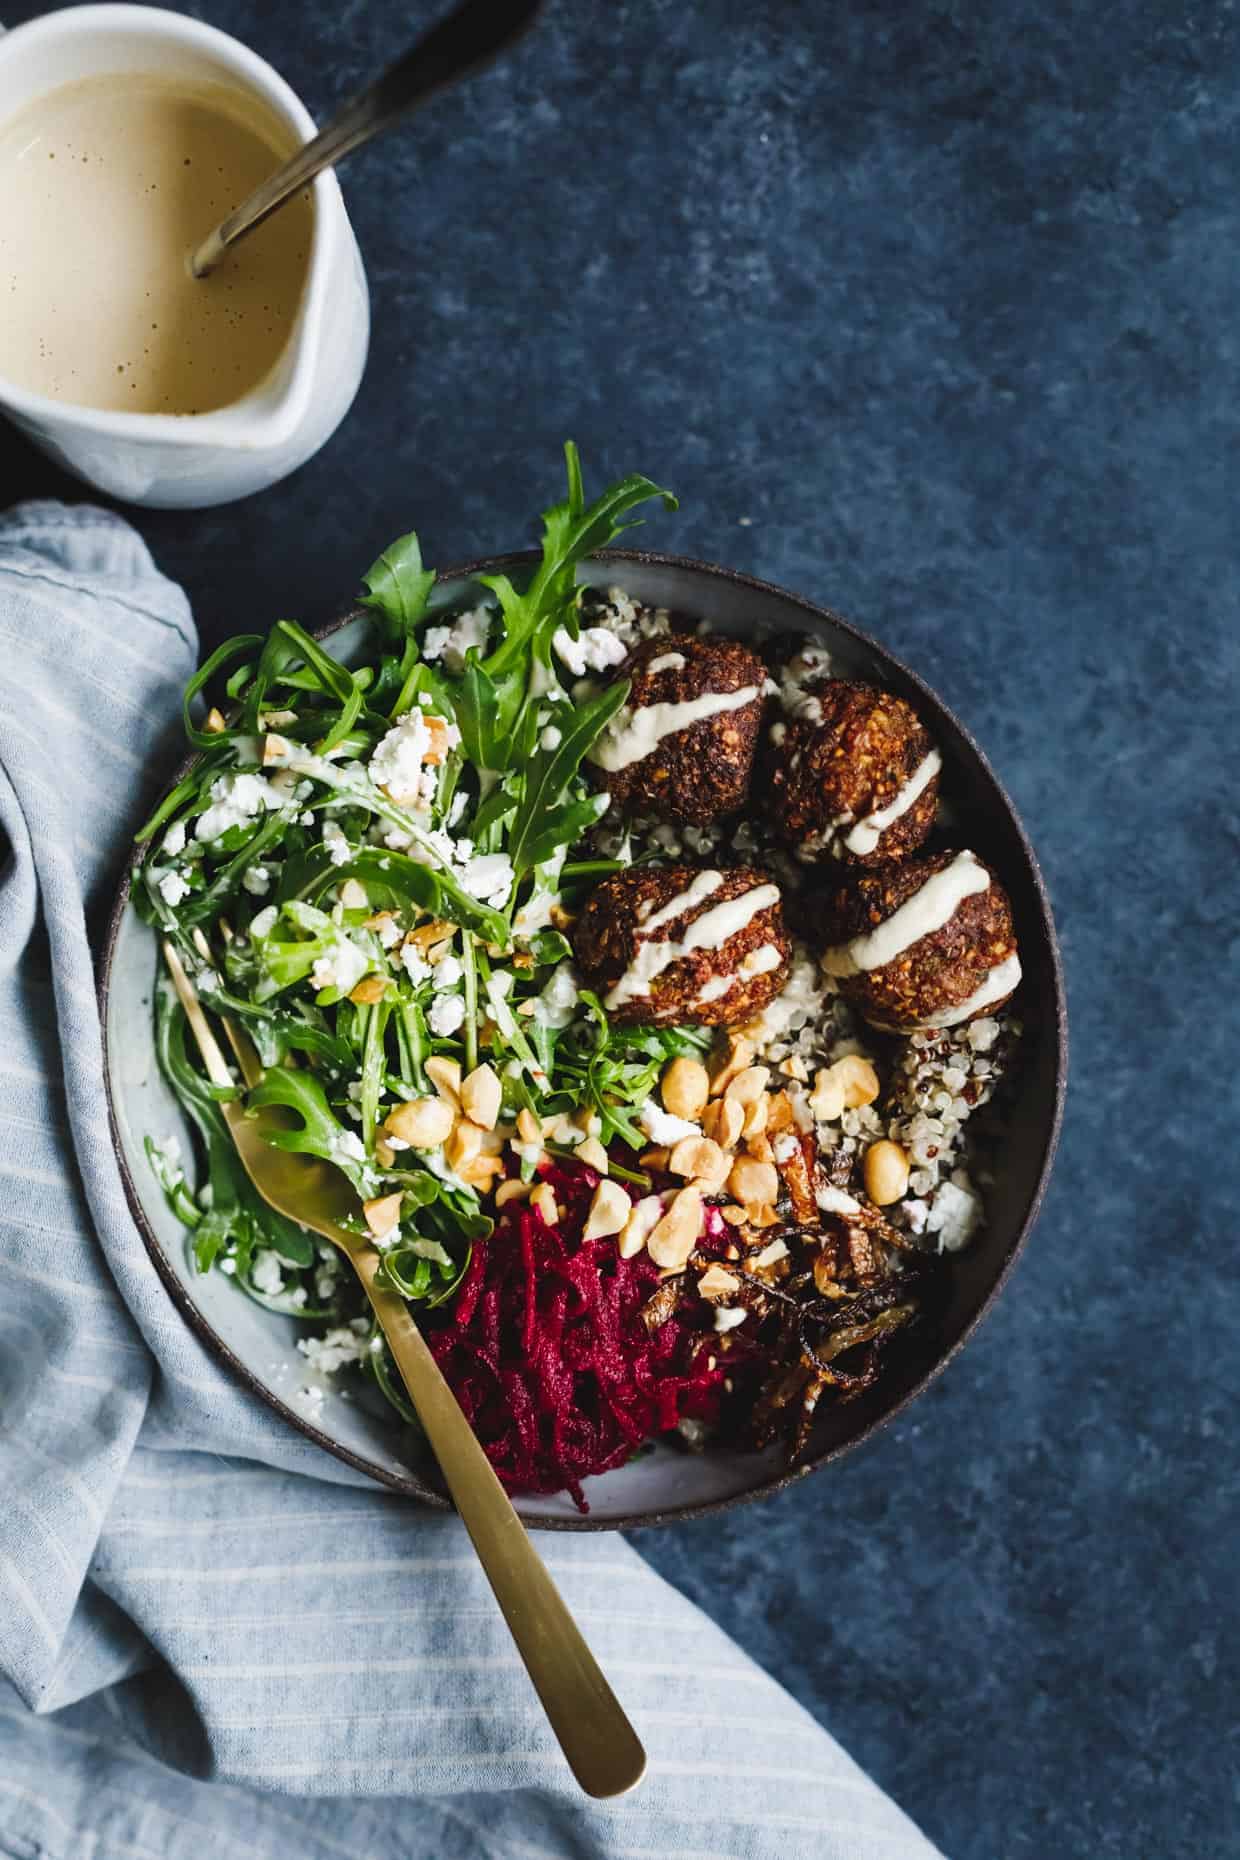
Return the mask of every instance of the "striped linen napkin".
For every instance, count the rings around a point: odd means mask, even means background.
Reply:
[[[155,774],[169,766],[180,688],[196,657],[189,607],[127,524],[98,510],[32,503],[0,519],[0,821],[9,846],[0,868],[0,1488],[0,1854],[32,1860],[194,1860],[217,1856],[548,1860],[559,1855],[695,1860],[931,1860],[935,1850],[807,1714],[618,1537],[548,1537],[540,1547],[652,1755],[645,1786],[610,1806],[590,1804],[575,1790],[458,1522],[382,1492],[318,1450],[234,1385],[182,1322],[150,1265],[126,1207],[108,1136],[90,937]]]

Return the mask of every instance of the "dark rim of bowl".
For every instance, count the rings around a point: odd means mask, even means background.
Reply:
[[[869,1417],[855,1434],[812,1451],[793,1468],[783,1468],[743,1492],[665,1510],[636,1512],[620,1516],[525,1517],[529,1528],[574,1531],[610,1531],[653,1527],[722,1512],[782,1491],[871,1438],[918,1397],[961,1350],[1002,1291],[1038,1217],[1052,1167],[1062,1125],[1067,1076],[1067,1009],[1061,958],[1047,891],[1040,867],[1017,810],[975,739],[933,689],[882,644],[834,611],[770,582],[688,557],[629,549],[597,551],[590,561],[687,570],[780,599],[802,610],[814,622],[826,620],[894,671],[976,759],[1020,845],[1037,906],[1038,926],[1049,966],[1054,1004],[1054,1097],[1037,1177],[1015,1238],[983,1300],[956,1337],[891,1405]],[[412,1473],[394,1473],[337,1441],[274,1395],[231,1350],[189,1295],[150,1224],[122,1148],[114,1105],[108,1049],[107,1010],[115,948],[131,890],[132,854],[127,860],[110,918],[98,985],[109,1130],[128,1205],[154,1266],[178,1310],[210,1350],[256,1396],[309,1439],[345,1463],[387,1487],[439,1509],[450,1509],[449,1500]],[[488,557],[437,573],[438,583],[467,582],[482,573],[508,572],[538,562],[538,551],[529,550]],[[328,639],[365,613],[357,607],[313,633],[316,640]],[[198,759],[197,751],[186,757],[171,777],[168,788],[183,778]],[[133,849],[140,860],[147,849]]]

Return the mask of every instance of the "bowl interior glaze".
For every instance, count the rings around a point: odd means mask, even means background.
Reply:
[[[663,1446],[624,1468],[586,1483],[591,1513],[582,1519],[566,1496],[519,1498],[516,1506],[529,1524],[545,1528],[612,1529],[666,1522],[760,1496],[814,1471],[867,1436],[912,1399],[958,1350],[1000,1288],[1036,1217],[1058,1137],[1066,1072],[1066,1009],[1054,927],[1038,866],[1013,807],[971,737],[924,683],[848,621],[767,583],[680,558],[617,549],[589,560],[579,577],[591,585],[619,585],[639,600],[708,618],[718,630],[741,636],[807,631],[825,642],[839,671],[887,685],[914,702],[944,752],[944,779],[962,838],[999,871],[1012,897],[1024,967],[1021,1007],[1027,1034],[1015,1101],[1002,1133],[985,1232],[953,1265],[951,1291],[941,1317],[890,1359],[879,1387],[852,1405],[821,1410],[809,1455],[792,1475],[779,1452],[688,1454]],[[297,1402],[306,1369],[294,1346],[304,1328],[255,1306],[218,1273],[197,1276],[187,1254],[184,1231],[167,1208],[144,1155],[143,1138],[178,1133],[186,1156],[193,1154],[188,1129],[156,1066],[150,1022],[158,946],[130,902],[128,872],[114,910],[100,983],[111,1126],[131,1208],[152,1259],[181,1310],[220,1358],[262,1399],[322,1446],[393,1489],[442,1505],[417,1439],[387,1408],[330,1391],[313,1419]],[[458,604],[478,572],[519,572],[536,558],[515,554],[444,574],[431,596],[436,609]],[[320,636],[335,657],[354,663],[365,654],[369,624],[356,612]]]

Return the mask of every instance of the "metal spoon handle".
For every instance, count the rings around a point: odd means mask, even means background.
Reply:
[[[403,1300],[377,1277],[379,1255],[349,1230],[321,1219],[314,1230],[333,1239],[351,1262],[381,1326],[418,1417],[531,1680],[574,1776],[584,1791],[595,1798],[613,1797],[636,1787],[646,1770],[646,1754],[637,1734],[593,1656]],[[170,940],[164,942],[164,956],[209,1076],[216,1085],[231,1085],[232,1076],[196,993]],[[230,1017],[220,1018],[247,1087],[262,1079],[263,1066],[247,1033]],[[242,1138],[246,1116],[237,1104],[222,1107],[245,1167],[250,1168]],[[195,932],[195,942],[206,957],[212,953],[203,932]]]
[[[227,249],[251,232],[323,171],[383,132],[436,92],[493,60],[528,29],[540,8],[541,0],[465,0],[365,90],[344,106],[328,126],[272,174],[202,242],[190,259],[194,276],[204,277],[219,264]]]
[[[375,1281],[376,1255],[355,1249],[350,1256],[376,1313],[418,1417],[528,1673],[571,1770],[584,1791],[595,1798],[612,1797],[634,1788],[644,1775],[647,1757],[634,1729],[593,1656],[402,1299]]]

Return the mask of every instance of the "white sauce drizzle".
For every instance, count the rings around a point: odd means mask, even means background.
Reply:
[[[1022,971],[1018,955],[1014,953],[1001,963],[991,969],[977,989],[964,1002],[917,1021],[911,1029],[900,1029],[900,1031],[930,1031],[953,1026],[972,1018],[986,1008],[1004,998],[1014,990],[1021,979]]]
[[[732,990],[741,978],[747,979],[771,972],[779,967],[783,958],[778,946],[767,943],[750,952],[742,959],[737,973],[720,975],[711,978],[700,991],[695,1002],[695,1006],[703,1006],[721,998]]]
[[[821,962],[827,975],[846,977],[884,967],[918,941],[947,924],[964,898],[989,889],[990,876],[971,851],[963,851],[944,869],[932,875],[915,894],[872,931],[826,951]]]
[[[648,756],[663,739],[711,716],[738,710],[755,701],[760,695],[758,686],[747,686],[733,692],[708,692],[697,698],[676,703],[658,703],[633,710],[626,706],[617,712],[587,757],[591,762],[609,772],[616,772]]]
[[[605,996],[605,1006],[613,1011],[636,997],[649,995],[651,983],[673,963],[698,950],[717,950],[744,928],[762,911],[778,903],[781,895],[777,886],[766,884],[755,887],[706,911],[688,926],[681,941],[659,941],[643,938],[629,967]],[[720,874],[700,874],[701,879],[711,875],[721,882]],[[655,927],[659,913],[648,926]]]
[[[652,675],[664,671],[681,669],[686,665],[686,660],[683,654],[674,651],[662,654],[648,663],[644,669],[647,673]]]
[[[912,807],[941,768],[941,755],[933,748],[919,765],[907,783],[887,806],[874,812],[857,823],[847,835],[844,842],[849,851],[859,856],[866,856],[874,851],[882,833]]]
[[[722,874],[715,870],[705,870],[697,874],[686,891],[675,896],[651,915],[642,916],[643,930],[648,933],[692,910],[702,903],[723,884]]]

